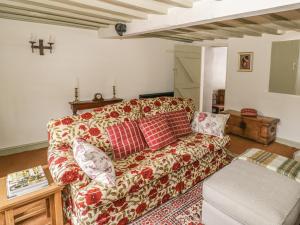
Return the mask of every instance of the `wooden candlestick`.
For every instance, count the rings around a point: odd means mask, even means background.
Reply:
[[[75,88],[75,98],[74,102],[78,102],[79,101],[78,88]]]
[[[116,96],[116,86],[115,85],[111,86],[113,87],[113,97],[115,100]]]

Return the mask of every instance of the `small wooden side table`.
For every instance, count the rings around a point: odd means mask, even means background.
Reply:
[[[5,225],[13,225],[24,220],[45,212],[47,212],[47,216],[51,218],[51,225],[63,225],[63,219],[62,206],[61,193],[63,186],[55,184],[51,176],[48,166],[43,166],[49,185],[37,191],[32,192],[19,197],[17,197],[10,199],[7,198],[6,177],[0,178],[0,225],[3,220]],[[21,207],[26,207],[26,205],[35,203],[42,200],[46,201],[46,209],[41,206],[32,208],[28,214],[23,214],[17,218],[16,215],[15,210]]]

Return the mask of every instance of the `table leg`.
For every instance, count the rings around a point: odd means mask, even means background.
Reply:
[[[16,224],[14,222],[14,213],[12,209],[5,211],[5,225],[12,225]]]
[[[49,218],[51,216],[50,207],[50,199],[48,198],[46,198],[46,204],[45,202],[46,206],[46,210],[47,216]]]
[[[52,221],[52,225],[63,225],[63,219],[62,206],[61,195],[61,191],[57,192],[52,196],[50,198],[50,205]]]
[[[0,225],[5,225],[5,218],[4,213],[1,212],[0,215]]]

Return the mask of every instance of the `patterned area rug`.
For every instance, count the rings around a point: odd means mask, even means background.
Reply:
[[[130,225],[201,225],[202,200],[202,186],[203,182],[200,182],[185,193],[176,198],[173,199],[149,212],[143,216],[132,222]]]

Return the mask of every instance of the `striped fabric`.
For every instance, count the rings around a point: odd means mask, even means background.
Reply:
[[[130,122],[125,122],[108,127],[107,130],[112,147],[113,151],[114,157],[116,160],[124,158],[131,154],[145,149],[147,146],[145,142],[142,134],[140,130],[136,121],[128,121]]]
[[[176,138],[168,124],[168,123],[164,115],[159,114],[159,115],[144,118],[139,121],[139,125],[148,145],[151,149],[152,150],[157,150],[166,146],[170,144],[175,141],[176,141]]]
[[[278,173],[286,176],[297,181],[298,182],[300,182],[300,162],[272,153],[268,152],[258,149],[253,148],[248,150],[245,153],[238,157],[238,159],[246,160],[267,168]]]
[[[168,112],[164,114],[166,118],[168,123],[174,134],[177,138],[191,133],[192,131],[191,126],[188,119],[187,114],[188,113],[184,110],[179,110],[181,111]]]

